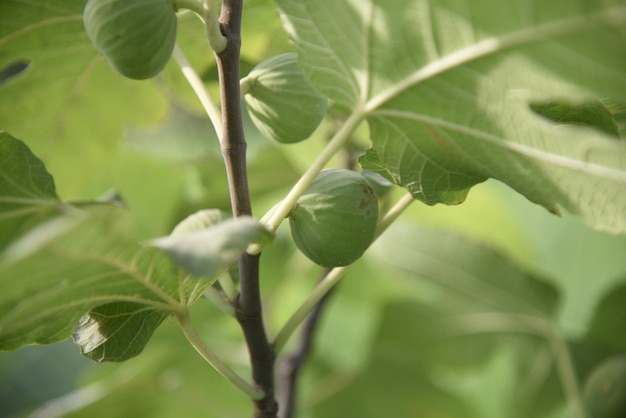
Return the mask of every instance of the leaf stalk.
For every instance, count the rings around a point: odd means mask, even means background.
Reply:
[[[222,33],[228,38],[226,49],[216,54],[219,79],[223,121],[223,137],[221,143],[222,154],[226,167],[232,211],[235,217],[247,215],[251,216],[252,212],[248,182],[246,155],[247,146],[243,129],[242,110],[240,87],[240,61],[241,27],[243,0],[223,0],[220,19]],[[268,339],[264,326],[259,281],[259,255],[244,254],[239,260],[240,284],[240,294],[233,302],[236,312],[236,317],[242,329],[248,348],[251,363],[253,383],[264,392],[264,397],[254,401],[254,418],[275,418],[278,406],[274,396],[274,369],[275,357],[274,350]]]
[[[252,385],[246,381],[229,367],[212,351],[206,345],[197,333],[191,322],[189,315],[187,313],[183,315],[177,315],[176,318],[185,336],[189,342],[200,355],[219,373],[225,378],[249,397],[254,400],[262,399],[265,395],[262,390]]]
[[[227,39],[221,32],[219,21],[219,13],[216,0],[175,0],[176,8],[184,8],[193,12],[201,19],[204,24],[208,41],[213,51],[217,53],[222,52],[226,47],[227,43]]]

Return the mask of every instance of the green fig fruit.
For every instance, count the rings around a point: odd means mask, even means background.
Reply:
[[[393,183],[381,175],[373,171],[369,170],[363,170],[362,173],[363,177],[368,181],[370,185],[373,189],[378,197],[381,198],[385,196],[393,189],[394,185]]]
[[[116,71],[129,78],[137,80],[151,78],[157,74],[164,68],[172,54],[176,38],[177,20],[174,0],[88,0],[84,9],[83,16],[84,26],[88,36],[95,47]]]
[[[378,217],[378,201],[374,191],[365,178],[359,173],[344,169],[329,169],[321,172],[297,202],[289,215],[292,236],[299,250],[315,263],[325,267],[335,267],[348,265],[360,258],[374,238]]]
[[[624,418],[626,415],[626,356],[615,356],[601,363],[597,368],[593,370],[586,383],[583,390],[583,403],[590,418]]]
[[[306,80],[302,71],[297,63],[297,55],[293,53],[286,53],[268,59],[259,64],[242,81],[242,90],[247,108],[253,122],[262,134],[281,143],[296,143],[308,138],[320,124],[326,113],[327,99],[313,88]]]

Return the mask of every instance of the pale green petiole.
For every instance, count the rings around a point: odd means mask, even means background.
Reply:
[[[214,353],[209,349],[200,337],[195,330],[188,314],[178,315],[176,317],[181,328],[186,338],[199,354],[219,373],[235,386],[243,392],[250,398],[254,400],[262,399],[265,395],[262,390],[252,385],[236,373],[229,367]]]
[[[229,300],[232,301],[237,297],[238,291],[232,278],[229,273],[225,272],[219,276],[218,281],[224,293]]]
[[[222,292],[213,287],[209,287],[204,293],[204,297],[212,303],[219,309],[226,314],[234,318],[236,317],[236,311],[234,307],[231,302],[226,295]]]
[[[361,113],[355,111],[346,121],[339,131],[338,130],[326,146],[304,173],[283,200],[279,202],[267,213],[262,217],[260,222],[266,225],[269,230],[276,231],[280,225],[295,205],[297,200],[305,191],[334,155],[341,150],[363,118]],[[259,254],[262,249],[262,245],[254,244],[248,247],[247,252],[252,255]]]
[[[308,168],[284,199],[271,209],[271,212],[266,215],[261,219],[266,220],[266,225],[270,230],[275,231],[286,217],[295,205],[297,200],[309,186],[320,172],[337,152],[341,150],[363,118],[361,112],[354,111],[337,133],[333,137],[322,151]],[[255,247],[250,249],[254,253],[260,251],[260,248]]]
[[[204,0],[205,11],[204,18],[206,31],[210,46],[215,53],[220,53],[226,48],[227,40],[221,32],[219,21],[219,13],[216,0]]]
[[[278,354],[296,329],[302,323],[309,313],[325,294],[333,288],[342,277],[349,266],[333,268],[318,284],[299,308],[292,315],[277,335],[274,341],[275,352]],[[415,200],[411,194],[407,193],[388,211],[378,224],[374,240],[378,238]]]
[[[207,36],[210,45],[214,52],[219,53],[225,49],[227,44],[227,40],[221,32],[219,22],[219,12],[216,0],[177,0],[176,3],[177,7],[187,9],[192,11],[198,15],[204,23]]]
[[[243,98],[251,89],[256,83],[257,82],[257,78],[253,76],[248,75],[240,80],[240,89],[241,97]]]
[[[174,58],[188,82],[203,106],[213,126],[218,138],[221,143],[222,133],[222,127],[221,114],[220,110],[211,97],[200,77],[193,68],[191,64],[178,45],[175,46],[173,53]]]

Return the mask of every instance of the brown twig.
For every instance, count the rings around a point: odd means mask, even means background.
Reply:
[[[246,144],[242,120],[242,109],[240,97],[239,68],[241,37],[242,0],[223,0],[220,20],[222,32],[227,40],[227,47],[216,55],[220,82],[223,122],[222,154],[226,165],[233,216],[251,215],[252,211],[248,183],[246,155]],[[278,406],[274,396],[274,370],[275,355],[264,328],[259,285],[259,256],[244,254],[239,262],[240,276],[240,294],[235,301],[236,315],[244,334],[250,355],[253,383],[264,391],[266,397],[254,401],[254,418],[276,418]]]
[[[278,397],[280,405],[279,418],[291,418],[295,417],[296,407],[297,381],[302,367],[308,358],[313,347],[313,339],[323,311],[334,289],[325,294],[310,313],[302,328],[299,338],[292,352],[288,355],[280,358],[277,369],[278,389]],[[322,278],[329,272],[326,269]]]

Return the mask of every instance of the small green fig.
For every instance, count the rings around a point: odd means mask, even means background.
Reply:
[[[393,189],[394,185],[393,183],[381,175],[373,171],[369,170],[363,170],[362,173],[363,177],[368,181],[370,185],[373,189],[378,197],[381,198],[385,196]]]
[[[378,201],[374,191],[365,178],[359,173],[344,169],[329,169],[321,172],[306,191],[298,200],[296,205],[289,214],[289,219],[292,235],[297,247],[312,261],[324,267],[335,267],[348,265],[360,258],[374,238],[378,217]]]
[[[269,58],[258,65],[242,81],[242,90],[245,94],[244,99],[249,113],[253,122],[262,134],[281,143],[295,143],[308,138],[320,124],[326,113],[327,99],[313,88],[306,80],[297,62],[297,55],[293,53],[286,53]]]
[[[601,363],[597,368],[593,370],[586,383],[583,390],[583,403],[590,418],[624,418],[626,415],[626,356],[615,356]]]
[[[83,13],[83,20],[86,32],[95,47],[116,71],[129,78],[138,80],[150,78],[159,73],[166,65],[172,53],[176,38],[177,20],[174,0],[88,0]]]

